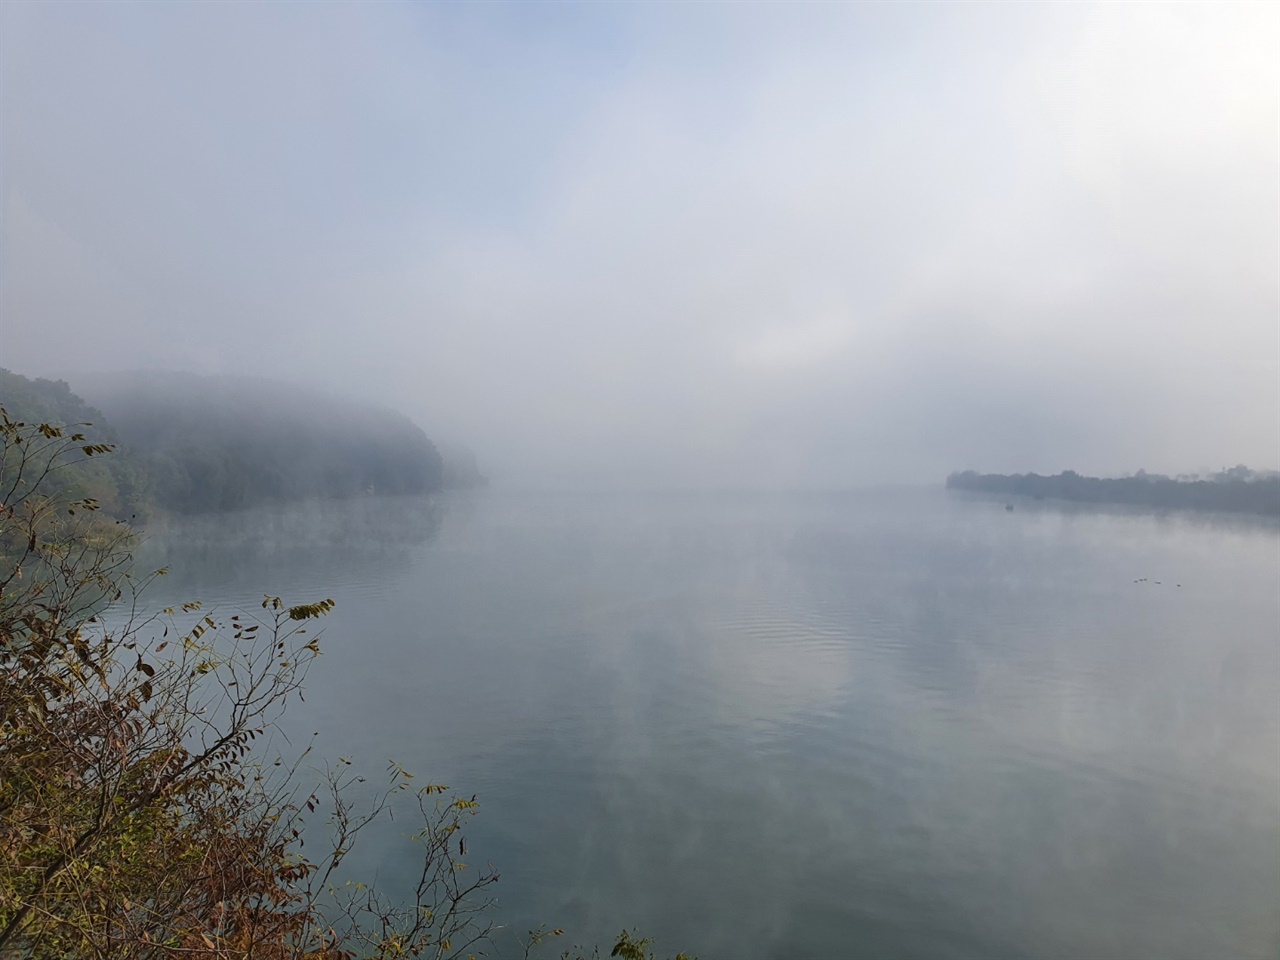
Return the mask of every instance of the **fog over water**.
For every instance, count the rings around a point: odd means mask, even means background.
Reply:
[[[1272,3],[35,3],[0,1],[0,368],[29,422],[79,403],[53,377],[107,411],[93,389],[116,389],[121,472],[100,471],[103,513],[144,523],[141,568],[171,567],[141,600],[145,611],[196,599],[222,620],[272,594],[294,603],[337,600],[306,690],[275,732],[376,775],[389,757],[482,803],[468,854],[498,867],[495,956],[520,956],[513,935],[545,921],[607,951],[623,924],[706,960],[768,958],[1275,958],[1280,941],[1280,532],[1276,520],[1053,502],[1036,491],[1147,489],[1145,480],[1006,487],[1015,503],[941,486],[949,471],[1170,475],[1280,466],[1280,5]],[[399,821],[372,830],[348,862],[395,896],[413,870]],[[1267,486],[1217,485],[1198,502],[1231,509]]]
[[[952,468],[1110,473],[1280,466],[1277,201],[1278,15],[1274,4],[957,5],[421,4],[4,4],[0,9],[0,364],[26,374],[75,379],[76,371],[169,369],[273,376],[395,405],[436,435],[467,441],[498,483],[550,486],[832,487],[893,481],[934,482]]]
[[[1280,644],[1280,534],[1275,523],[1028,503],[1010,514],[1001,503],[934,490],[822,495],[513,493],[496,489],[426,501],[405,498],[320,503],[184,519],[152,531],[142,562],[173,567],[149,599],[154,606],[202,597],[217,618],[256,605],[263,592],[336,600],[302,702],[283,719],[297,749],[315,732],[319,756],[351,755],[372,776],[388,758],[480,798],[482,813],[468,833],[473,866],[491,860],[499,870],[496,957],[521,956],[514,937],[542,922],[566,928],[572,942],[607,943],[625,923],[658,938],[661,957],[681,948],[705,958],[1140,958],[1273,957],[1280,944]],[[418,870],[404,816],[367,837],[346,866],[396,892]]]

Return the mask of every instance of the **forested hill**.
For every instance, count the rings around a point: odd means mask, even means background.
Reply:
[[[90,406],[79,396],[73,393],[66,382],[38,378],[30,379],[0,367],[0,404],[14,422],[71,426],[84,434],[86,444],[106,443],[118,448],[120,436],[107,422],[102,412]],[[94,498],[108,515],[120,519],[146,513],[151,504],[149,481],[139,465],[128,457],[112,455],[93,457],[73,470],[55,469],[40,487],[45,493],[71,499]],[[24,492],[12,488],[20,471],[28,483],[43,471],[45,463],[40,462],[21,468],[15,462],[0,463],[0,496]]]
[[[424,432],[404,415],[389,409],[338,400],[315,391],[260,380],[164,373],[86,377],[82,389],[88,403],[61,381],[31,380],[6,371],[0,377],[0,402],[16,418],[65,424],[91,420],[99,439],[119,445],[119,453],[102,459],[123,471],[132,484],[127,497],[116,496],[112,512],[128,509],[144,514],[150,505],[174,512],[216,511],[312,497],[347,497],[366,494],[419,494],[439,490],[443,480],[442,458]]]
[[[946,481],[947,488],[1040,499],[1055,499],[1091,503],[1126,504],[1162,508],[1233,512],[1280,516],[1280,473],[1257,474],[1242,465],[1207,478],[1178,479],[1142,473],[1126,478],[1099,478],[1082,476],[1072,470],[1048,477],[1032,473],[1017,475],[979,474],[973,471],[951,474]]]
[[[319,497],[348,497],[367,493],[414,494],[439,490],[442,477],[441,457],[423,431],[402,414],[387,409],[341,401],[317,392],[262,380],[151,372],[123,377],[99,377],[86,380],[86,394],[107,416],[131,456],[139,460],[151,480],[156,501],[166,509],[184,512],[235,509],[260,503]]]

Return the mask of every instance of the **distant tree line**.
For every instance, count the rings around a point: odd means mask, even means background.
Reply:
[[[1234,512],[1280,516],[1280,473],[1256,473],[1241,465],[1208,478],[1171,478],[1139,471],[1135,476],[1120,478],[1101,478],[1084,476],[1069,470],[1056,475],[1044,476],[1033,473],[1013,475],[987,474],[967,471],[950,474],[946,482],[947,488],[1037,499],[1054,499],[1088,503],[1122,504],[1160,508]]]
[[[111,444],[119,454],[75,475],[76,488],[61,491],[74,498],[94,497],[112,517],[144,516],[155,509],[183,513],[237,509],[264,503],[313,498],[342,498],[370,494],[422,494],[436,491],[446,484],[446,467],[434,444],[416,424],[394,410],[339,401],[318,392],[258,380],[150,373],[90,380],[91,406],[62,381],[28,378],[0,369],[0,403],[15,421],[75,426],[92,441]],[[471,482],[480,475],[471,461],[463,473]]]

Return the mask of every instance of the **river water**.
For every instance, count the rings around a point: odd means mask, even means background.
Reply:
[[[514,954],[514,935],[542,922],[568,929],[567,940],[606,946],[624,925],[657,938],[657,949],[716,958],[1273,958],[1280,954],[1280,531],[1274,523],[1082,509],[1044,503],[1004,504],[926,489],[832,495],[511,493],[498,490],[436,498],[314,503],[176,521],[150,531],[141,562],[172,567],[149,595],[154,605],[199,597],[222,616],[276,593],[292,603],[335,598],[306,696],[284,721],[300,742],[317,731],[317,752],[379,772],[390,758],[482,801],[469,852],[499,869],[496,953]],[[371,837],[356,863],[393,890],[415,865],[395,826]]]

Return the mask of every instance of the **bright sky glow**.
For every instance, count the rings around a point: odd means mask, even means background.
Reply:
[[[249,373],[326,385],[398,405],[431,431],[467,440],[496,477],[521,482],[820,485],[940,478],[950,469],[1123,471],[1280,466],[1280,160],[1280,8],[1267,4],[8,4],[0,8],[0,240],[0,363],[26,374],[73,378],[77,370],[166,368]]]

